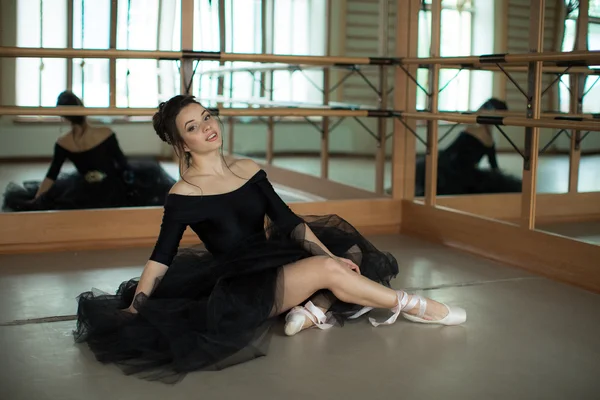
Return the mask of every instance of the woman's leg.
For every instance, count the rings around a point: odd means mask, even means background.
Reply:
[[[334,297],[330,292],[326,293],[322,291],[319,293],[314,295],[308,299],[307,303],[309,302],[321,311],[324,316],[335,301]],[[311,318],[307,318],[303,313],[300,318],[301,326],[295,326],[299,323],[297,317],[286,322],[286,330],[289,324],[293,324],[295,327],[289,327],[290,331],[294,332],[293,335],[301,330],[307,329],[315,325],[315,324]],[[345,258],[350,259],[358,265],[361,265],[363,256],[360,247],[354,243],[342,256]]]
[[[289,313],[286,319],[286,334],[292,335],[298,333],[299,331],[313,327],[316,324],[302,312],[301,315],[292,317],[292,314],[296,314],[303,309],[308,311],[306,308],[310,302],[325,316],[333,303],[332,294],[327,295],[327,294],[321,292],[310,297],[306,303],[302,307],[298,307],[298,309],[292,309]],[[298,324],[302,324],[299,327]]]
[[[301,260],[295,263],[283,267],[283,284],[284,288],[283,303],[278,313],[282,313],[302,303],[320,289],[328,289],[341,301],[368,307],[392,309],[398,305],[398,295],[396,291],[366,278],[352,271],[331,258],[324,256],[317,256]],[[427,301],[426,319],[434,320],[441,319],[447,315],[448,309],[443,305],[432,300]],[[403,311],[409,314],[416,315],[420,311],[416,308]],[[411,301],[411,295],[407,300]]]

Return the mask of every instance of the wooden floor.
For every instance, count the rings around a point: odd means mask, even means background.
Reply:
[[[143,400],[214,399],[342,399],[346,400],[433,399],[502,399],[587,400],[597,399],[600,392],[597,365],[600,354],[600,322],[596,317],[600,304],[600,296],[474,256],[401,235],[370,237],[378,248],[391,252],[400,264],[400,275],[391,283],[394,288],[403,288],[468,309],[468,322],[460,327],[425,326],[400,319],[393,326],[372,328],[365,319],[326,331],[310,330],[291,338],[283,336],[281,325],[277,327],[268,356],[218,372],[192,373],[174,387],[124,376],[116,367],[98,364],[86,346],[73,344],[72,334],[77,294],[93,288],[113,293],[122,281],[139,275],[151,249],[139,249],[0,256],[0,347],[3,353],[0,368],[0,398],[10,400],[55,399],[74,400],[137,399]]]
[[[218,372],[194,373],[174,387],[124,376],[116,367],[98,364],[86,346],[73,344],[72,334],[77,295],[93,288],[113,293],[122,281],[139,276],[151,248],[0,256],[0,346],[4,360],[0,365],[0,399],[14,400],[47,399],[162,399],[301,399],[377,400],[382,399],[597,399],[600,388],[596,366],[600,355],[600,323],[595,316],[600,305],[600,295],[560,283],[478,257],[402,235],[369,237],[378,248],[392,253],[400,264],[400,273],[391,285],[468,309],[468,322],[460,327],[425,326],[400,319],[391,327],[372,328],[365,319],[329,331],[311,330],[290,338],[282,336],[282,326],[278,326],[268,356]],[[374,164],[367,160],[336,159],[331,164],[332,180],[357,188],[358,194],[374,188]],[[567,157],[547,156],[540,161],[540,192],[565,192],[568,167]],[[539,228],[600,245],[600,221],[587,223],[548,225]],[[0,187],[12,180],[40,179],[48,165],[15,164],[0,167]],[[600,157],[586,157],[582,162],[580,190],[600,190]],[[275,159],[275,165],[315,176],[320,175],[318,159]],[[286,201],[310,201],[315,194],[278,184],[276,189]],[[501,155],[499,162],[507,170],[519,176],[520,164],[508,155]],[[166,162],[163,167],[177,177],[175,165]]]
[[[572,222],[567,222],[548,224],[542,224],[538,226],[538,229],[543,231],[557,234],[592,244],[600,245],[600,220],[593,220],[595,221]]]

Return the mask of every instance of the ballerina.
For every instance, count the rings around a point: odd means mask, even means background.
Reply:
[[[171,145],[186,167],[167,197],[159,236],[140,277],[122,283],[115,294],[84,292],[79,299],[76,341],[87,343],[100,362],[117,363],[125,373],[170,383],[178,381],[185,373],[196,370],[219,369],[265,355],[272,324],[281,315],[296,307],[304,311],[291,314],[311,319],[318,313],[314,307],[299,306],[312,297],[324,295],[332,298],[327,324],[359,317],[374,308],[391,309],[391,316],[385,321],[369,319],[374,326],[393,324],[399,315],[416,322],[455,325],[466,321],[465,310],[390,288],[390,280],[398,274],[398,263],[392,255],[378,250],[353,227],[337,215],[302,217],[295,214],[275,192],[264,170],[251,160],[239,160],[227,165],[221,153],[222,137],[220,122],[191,96],[179,95],[162,104],[153,119],[157,136]],[[204,243],[201,247],[179,248],[181,238],[188,225]]]
[[[175,181],[156,161],[130,161],[124,156],[114,132],[108,128],[92,126],[85,116],[64,116],[71,126],[70,131],[58,138],[55,144],[52,162],[43,181],[29,181],[19,185],[11,182],[5,191],[3,210],[8,211],[31,211],[150,206],[163,205],[167,194]],[[83,106],[83,102],[71,91],[64,91],[58,97],[56,106]],[[66,159],[75,164],[76,172],[59,174]]]

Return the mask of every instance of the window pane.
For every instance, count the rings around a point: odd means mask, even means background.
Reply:
[[[41,97],[41,106],[56,106],[56,101],[59,94],[67,88],[66,72],[67,60],[65,59],[44,59],[43,62],[42,78],[40,87]]]
[[[178,62],[174,61],[163,60],[158,62],[158,70],[159,74],[158,81],[158,94],[156,102],[151,106],[155,107],[162,101],[166,101],[180,92],[180,77],[179,73]]]
[[[215,107],[217,104],[216,98],[218,93],[218,81],[219,77],[217,75],[213,75],[207,72],[220,69],[219,62],[215,61],[202,61],[198,67],[197,72],[194,76],[194,92],[196,96],[200,98],[204,105],[208,107]],[[231,87],[229,83],[229,75],[225,75],[225,80],[223,96],[230,97],[230,91]]]
[[[109,49],[110,19],[110,0],[74,0],[73,15],[73,40],[74,48],[103,49]]]
[[[600,92],[598,89],[600,82],[592,86],[598,76],[589,76],[586,81],[586,87],[584,92],[589,90],[588,94],[584,97],[582,108],[582,112],[587,113],[594,113],[600,111]],[[569,75],[562,75],[559,91],[559,107],[561,112],[569,112],[570,108]],[[565,20],[565,34],[562,47],[562,51],[573,51],[576,33],[576,22],[573,20]],[[595,51],[600,50],[600,24],[590,23],[588,29],[588,44],[589,50]]]
[[[591,17],[600,18],[600,0],[590,0],[589,3],[589,16]]]
[[[199,51],[213,51],[218,52],[220,48],[220,33],[218,9],[219,7],[217,1],[205,0],[194,0],[195,11],[198,15],[194,19],[194,50]]]
[[[73,59],[73,90],[82,100],[87,107],[109,107],[109,61],[102,59],[85,59],[82,66],[82,59]]]
[[[451,9],[442,9],[442,21],[440,39],[440,56],[444,57],[451,56],[466,56],[471,55],[471,48],[472,16],[470,12]],[[447,84],[449,85],[440,93],[438,106],[440,110],[449,111],[466,111],[469,107],[470,72],[445,69],[440,69],[439,84],[440,89]],[[430,53],[431,23],[431,11],[419,11],[419,26],[418,57],[429,57]],[[417,87],[417,109],[424,110],[427,106],[427,97],[423,90]],[[429,89],[428,71],[424,69],[418,69],[417,80],[424,88]]]
[[[17,47],[41,47],[66,48],[66,0],[56,0],[52,2],[43,2],[43,9],[40,9],[40,2],[36,0],[19,0],[17,4]],[[55,106],[58,94],[66,88],[66,61],[59,59],[17,58],[15,82],[16,88],[16,106]]]
[[[600,113],[600,76],[589,76],[586,81],[584,92],[588,94],[586,94],[583,100],[583,104],[582,109],[583,113]]]
[[[444,57],[453,56],[466,56],[471,55],[471,34],[472,30],[471,21],[471,12],[461,12],[453,10],[442,10],[442,19],[440,45],[440,56]]]
[[[41,76],[40,71],[40,66],[41,60],[38,58],[16,58],[16,77],[15,81],[16,89],[16,105],[21,106],[40,106],[40,80]]]
[[[461,71],[454,69],[444,69],[440,71],[440,83],[439,88],[446,87],[439,95],[439,109],[445,111],[467,111],[469,108],[469,86],[470,72],[465,70]]]
[[[564,28],[564,34],[562,46],[562,51],[572,51],[574,48],[576,32],[576,21],[569,19],[565,21]]]
[[[227,52],[244,53],[260,53],[261,21],[261,11],[260,0],[228,0],[226,10],[228,30],[228,35]],[[218,31],[212,34],[218,35]]]
[[[588,31],[588,47],[590,51],[596,51],[600,50],[600,23],[591,23],[593,24],[589,24]]]
[[[431,12],[421,11],[419,13],[418,33],[419,31],[418,42],[418,57],[429,57],[430,52],[431,24]]]
[[[116,66],[117,72],[117,80],[116,84],[117,90],[117,107],[156,107],[158,104],[158,71],[157,61],[153,60],[143,60],[127,59],[125,60],[117,60]]]
[[[158,40],[157,33],[159,24],[158,23],[158,0],[119,0],[118,5],[117,44],[117,49],[142,50],[156,50],[158,47]],[[172,5],[174,2],[164,2]]]
[[[416,108],[419,110],[425,110],[428,104],[427,101],[427,95],[422,89],[417,86],[416,93]],[[419,69],[417,72],[417,81],[422,87],[426,89],[428,88],[429,72],[427,69]]]

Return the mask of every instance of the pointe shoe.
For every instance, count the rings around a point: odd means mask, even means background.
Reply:
[[[448,314],[443,318],[439,320],[427,320],[423,318],[425,314],[427,303],[425,299],[414,294],[409,302],[409,295],[402,291],[397,291],[398,300],[398,304],[392,309],[393,315],[383,322],[378,322],[373,318],[369,318],[369,322],[375,327],[382,325],[390,325],[395,323],[401,313],[405,319],[415,322],[430,324],[457,325],[464,323],[466,320],[466,311],[458,307],[450,307],[442,303],[448,310]],[[364,307],[354,315],[348,318],[354,319],[366,313],[371,311],[374,307]],[[407,313],[402,310],[410,310],[419,304],[419,311],[416,317]]]
[[[409,305],[408,303],[403,309],[411,309],[415,307],[418,302],[419,306],[419,311],[417,315],[412,315],[402,312],[402,316],[409,321],[427,324],[438,324],[450,326],[455,325],[459,325],[465,322],[467,318],[466,316],[466,312],[463,308],[457,307],[451,307],[443,303],[439,303],[446,307],[449,313],[443,318],[439,320],[428,320],[423,318],[425,314],[427,303],[426,299],[420,296],[413,295]],[[411,308],[407,307],[411,304]]]
[[[323,330],[333,327],[333,324],[327,323],[327,316],[317,307],[310,301],[303,307],[299,306],[292,309],[286,316],[286,322],[284,331],[287,336],[293,336],[301,331],[307,319],[313,322],[313,324],[310,328],[316,327]]]

